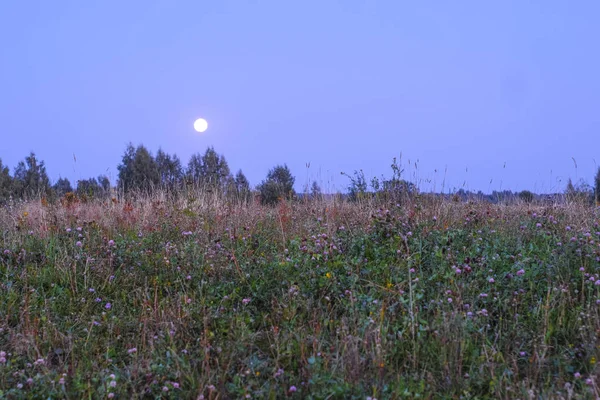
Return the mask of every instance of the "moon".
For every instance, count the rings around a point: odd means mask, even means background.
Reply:
[[[208,124],[206,120],[202,118],[198,118],[194,123],[194,128],[197,132],[202,133],[206,131],[208,127]]]

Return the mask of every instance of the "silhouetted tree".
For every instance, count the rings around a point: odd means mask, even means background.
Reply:
[[[186,173],[188,179],[205,187],[212,190],[216,189],[221,190],[225,189],[230,178],[230,170],[224,156],[217,154],[213,147],[209,147],[203,155],[195,154],[190,159]]]
[[[156,156],[156,163],[160,177],[160,181],[163,186],[167,188],[174,188],[180,183],[183,177],[183,170],[180,159],[175,155],[170,155],[159,149]]]
[[[77,187],[76,191],[77,195],[83,198],[101,198],[107,196],[110,192],[110,181],[107,176],[101,175],[96,178],[91,178],[77,181]]]
[[[570,199],[574,197],[576,191],[571,179],[569,177],[565,191],[565,195]]]
[[[534,198],[534,194],[530,191],[526,190],[524,190],[519,193],[519,197],[522,201],[526,203],[530,203],[532,202]]]
[[[13,185],[15,194],[20,197],[33,197],[41,195],[46,196],[50,194],[50,181],[47,174],[44,162],[42,161],[38,161],[34,153],[32,151],[29,156],[23,161],[20,161],[15,169]]]
[[[238,198],[244,201],[248,201],[250,197],[250,187],[249,182],[241,170],[239,170],[235,177],[235,187]]]
[[[568,201],[578,202],[585,203],[589,204],[594,202],[594,189],[581,178],[575,186],[569,178],[565,192],[566,197]]]
[[[368,187],[367,182],[364,175],[364,173],[361,169],[360,171],[354,171],[354,176],[351,176],[343,172],[341,174],[347,176],[350,180],[350,184],[348,187],[348,196],[351,201],[356,201],[366,196]]]
[[[119,175],[119,186],[126,192],[133,190],[149,191],[160,183],[160,176],[156,162],[149,151],[142,145],[135,148],[130,143],[126,149],[121,163],[118,167]]]
[[[293,187],[295,180],[288,167],[284,164],[283,166],[279,165],[275,167],[268,172],[267,177],[257,188],[261,195],[261,203],[270,205],[275,204],[282,198],[291,199],[295,194]]]
[[[10,172],[8,167],[3,165],[1,158],[0,161],[0,203],[2,203],[9,199],[11,195],[13,190],[13,186],[12,177],[10,176]]]
[[[111,188],[110,181],[108,177],[104,175],[100,175],[99,177],[98,175],[97,181],[101,188],[103,193],[101,194],[105,195],[109,195]]]
[[[67,178],[59,178],[57,182],[54,184],[53,188],[57,195],[60,197],[64,196],[66,193],[73,192],[73,189],[70,182]]]
[[[594,186],[595,195],[595,199],[596,205],[599,205],[600,207],[600,168],[599,166],[594,180],[595,184]]]
[[[313,181],[311,187],[311,197],[314,199],[318,199],[321,197],[322,193],[321,189],[317,182],[315,181]]]

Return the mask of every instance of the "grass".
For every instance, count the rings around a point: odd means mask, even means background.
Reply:
[[[275,208],[227,203],[215,198],[173,200],[159,196],[129,202],[96,202],[63,206],[32,202],[13,205],[0,209],[0,398],[171,398],[210,399],[249,398],[379,399],[396,398],[599,398],[600,347],[600,215],[596,209],[575,204],[550,206],[459,203],[421,197],[387,208],[368,202],[353,204],[337,200],[283,203]]]

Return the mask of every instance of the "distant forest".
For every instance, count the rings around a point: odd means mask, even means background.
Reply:
[[[186,166],[177,155],[165,153],[161,148],[154,156],[143,144],[135,147],[130,143],[126,148],[119,165],[117,182],[111,182],[107,176],[103,175],[71,183],[67,178],[61,178],[54,182],[49,179],[44,161],[38,159],[33,152],[18,163],[11,174],[9,167],[4,165],[0,158],[0,204],[23,199],[43,199],[54,201],[64,198],[83,200],[112,197],[117,195],[148,194],[156,190],[163,190],[175,195],[190,187],[219,194],[242,201],[257,199],[264,204],[274,204],[283,199],[329,196],[333,194],[323,194],[318,183],[314,180],[299,194],[294,189],[295,178],[286,164],[277,165],[270,169],[262,182],[252,187],[242,170],[232,173],[224,156],[217,153],[213,147],[208,147],[205,152],[192,155]],[[536,194],[530,191],[513,192],[509,190],[497,191],[487,194],[461,189],[448,194],[426,194],[440,196],[456,201],[486,201],[494,203],[519,201],[528,203],[533,201],[554,202],[574,201],[600,205],[600,168],[597,169],[593,187],[582,180],[575,184],[569,179],[564,192],[548,194]],[[350,174],[342,173],[350,180],[346,192],[335,194],[353,201],[374,197],[397,202],[407,196],[419,195],[418,187],[413,183],[402,179],[402,170],[394,158],[391,167],[393,175],[389,178],[372,178],[368,182],[361,169]]]

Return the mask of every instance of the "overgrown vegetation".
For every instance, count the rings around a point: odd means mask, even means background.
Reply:
[[[356,203],[336,199],[278,203],[276,207],[231,202],[206,192],[176,199],[157,191],[152,197],[49,204],[38,201],[10,204],[0,210],[0,292],[0,398],[378,398],[597,398],[600,351],[600,214],[590,206],[575,202],[564,205],[542,206],[534,202],[509,205],[444,200],[426,195],[405,197],[402,204],[386,203],[374,197]]]

